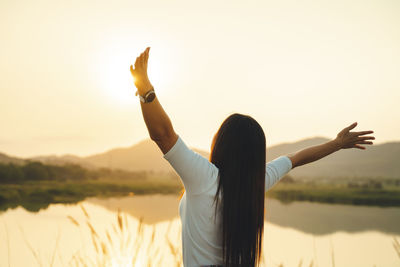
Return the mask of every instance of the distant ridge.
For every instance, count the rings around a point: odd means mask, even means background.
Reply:
[[[139,171],[143,170],[148,171],[150,170],[158,172],[164,172],[173,171],[168,162],[164,159],[161,151],[153,141],[149,139],[146,139],[128,148],[119,148],[110,150],[105,153],[98,154],[84,158],[85,161],[97,167],[107,167],[123,169],[133,171]],[[192,149],[196,152],[208,158],[208,153],[197,149]]]
[[[346,149],[335,153],[317,162],[312,163],[308,165],[299,167],[291,171],[292,177],[323,177],[327,178],[336,177],[373,177],[400,178],[400,142],[391,142],[378,145],[369,146],[366,151],[354,149]],[[101,168],[101,167],[134,171],[142,171],[169,172],[173,170],[164,158],[162,153],[155,143],[149,139],[146,139],[130,147],[112,149],[105,152],[86,157],[80,157],[72,155],[56,156],[42,156],[30,158],[29,160],[35,160],[50,164],[56,164],[61,165],[69,163],[79,164],[87,168]],[[267,162],[281,155],[286,155],[306,147],[323,143],[329,140],[322,137],[315,137],[291,143],[285,143],[269,147],[267,147]],[[21,164],[26,160],[10,156],[0,153],[0,162]],[[192,149],[208,159],[210,154],[204,150]]]
[[[316,162],[296,168],[290,172],[293,177],[323,177],[327,178],[340,177],[367,177],[396,178],[400,179],[400,142],[391,142],[383,144],[368,146],[366,150],[352,149],[344,149],[328,156]],[[329,140],[327,138],[316,138],[306,139],[297,142],[277,145],[267,149],[267,161],[275,158],[281,155],[285,155],[299,150],[308,146],[320,144]]]
[[[107,151],[107,152],[94,155],[84,158],[85,161],[97,167],[104,167],[122,169],[132,171],[144,171],[148,170],[159,171],[170,171],[169,166],[167,161],[162,158],[162,153],[154,142],[149,139],[146,139],[130,147],[126,148],[118,148]]]
[[[0,154],[0,163],[7,163],[5,164],[9,163],[20,164],[24,163],[24,160],[19,158],[9,156],[5,154],[1,153]]]

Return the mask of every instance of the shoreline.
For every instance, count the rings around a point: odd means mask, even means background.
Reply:
[[[10,208],[21,206],[27,210],[32,211],[38,211],[53,203],[76,203],[91,197],[101,198],[122,197],[134,195],[170,194],[179,196],[182,192],[182,187],[179,181],[169,180],[143,180],[141,181],[133,181],[126,183],[106,181],[91,181],[79,182],[73,181],[63,182],[54,182],[42,181],[33,183],[17,184],[2,184],[0,188],[0,211],[4,211]],[[313,184],[295,183],[291,184],[279,183],[266,193],[266,198],[276,199],[283,203],[291,203],[297,201],[305,201],[317,203],[340,204],[362,206],[395,207],[400,207],[400,187],[373,189],[375,188],[349,188],[342,185],[326,184]]]

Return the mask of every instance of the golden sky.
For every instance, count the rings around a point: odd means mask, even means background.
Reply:
[[[284,1],[166,1],[105,1],[1,0],[0,5],[0,152],[23,157],[47,154],[67,154],[87,155],[104,151],[111,148],[129,146],[148,137],[129,67],[146,47],[150,45],[149,75],[160,101],[172,120],[175,130],[189,146],[209,150],[212,137],[225,117],[234,112],[251,115],[263,126],[269,145],[316,136],[334,137],[340,129],[357,120],[362,130],[374,129],[377,143],[400,140],[400,1],[394,0]]]

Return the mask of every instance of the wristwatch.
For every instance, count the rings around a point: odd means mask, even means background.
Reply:
[[[142,96],[138,93],[137,93],[139,96],[140,101],[144,103],[148,103],[153,101],[156,95],[155,94],[154,88],[152,86],[152,89],[147,92],[144,96]]]

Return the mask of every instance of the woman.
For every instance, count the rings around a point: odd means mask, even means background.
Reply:
[[[185,192],[180,202],[179,211],[182,223],[182,237],[183,261],[185,266],[208,266],[213,265],[234,266],[258,266],[260,261],[264,220],[264,193],[293,168],[318,160],[340,149],[349,148],[365,149],[365,145],[372,145],[373,136],[365,136],[373,131],[350,132],[358,123],[354,123],[340,132],[334,140],[308,148],[287,156],[282,156],[266,164],[266,146],[264,133],[260,125],[250,116],[234,114],[225,119],[213,139],[211,150],[210,161],[188,148],[181,138],[176,134],[169,118],[160,104],[147,75],[147,67],[150,47],[149,47],[136,59],[135,68],[131,65],[131,72],[141,100],[142,114],[151,138],[161,150],[164,157],[179,175],[185,187]]]

